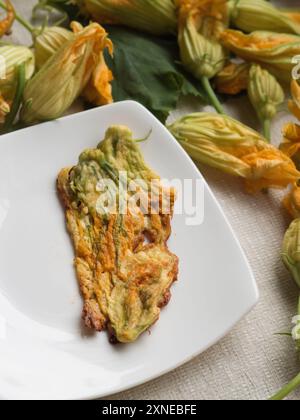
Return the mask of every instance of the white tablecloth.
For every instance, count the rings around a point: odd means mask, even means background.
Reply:
[[[274,335],[278,332],[290,331],[292,315],[295,315],[297,300],[297,289],[281,262],[279,255],[283,235],[289,223],[289,219],[280,204],[281,192],[271,192],[267,195],[249,196],[244,193],[241,182],[214,170],[200,168],[221,204],[241,242],[256,276],[261,296],[260,303],[229,335],[211,349],[175,371],[142,386],[111,397],[111,399],[170,399],[174,400],[187,399],[265,399],[280,388],[300,371],[300,365],[291,339]],[[254,127],[258,128],[257,119],[249,103],[244,99],[236,99],[227,104],[228,112]],[[286,112],[282,112],[273,126],[273,142],[279,142],[281,128],[284,121],[292,118]],[[38,0],[14,0],[17,10],[29,17],[31,7]],[[201,108],[192,103],[180,105],[172,117]],[[12,40],[22,43],[28,34],[16,24]],[[277,2],[286,6],[300,6],[299,0]],[[293,394],[292,399],[299,399],[300,391]]]

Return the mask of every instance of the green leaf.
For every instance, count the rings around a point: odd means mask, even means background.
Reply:
[[[167,118],[170,111],[176,107],[178,100],[181,95],[192,95],[205,101],[205,96],[201,86],[194,80],[188,76],[179,64],[179,57],[176,39],[166,39],[142,34],[133,30],[121,27],[109,26],[106,28],[112,41],[113,41],[115,50],[113,60],[106,55],[107,62],[114,75],[113,90],[113,97],[115,101],[130,99],[138,101],[146,107],[164,123]]]

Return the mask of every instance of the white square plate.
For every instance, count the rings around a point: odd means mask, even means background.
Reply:
[[[64,212],[57,197],[55,185],[58,172],[63,167],[75,164],[81,151],[89,147],[95,147],[111,124],[124,124],[131,128],[136,138],[143,138],[152,129],[151,137],[141,145],[146,160],[162,177],[170,180],[175,178],[196,180],[202,178],[194,164],[166,129],[141,105],[129,101],[92,110],[0,137],[0,381],[0,398],[61,399],[95,398],[123,390],[150,380],[177,367],[203,351],[222,337],[251,309],[258,299],[257,287],[246,258],[220,207],[206,183],[204,190],[204,222],[197,226],[186,226],[186,215],[175,215],[170,247],[180,258],[179,280],[172,288],[172,300],[162,312],[159,322],[133,344],[113,346],[109,344],[106,333],[92,334],[83,329],[80,319],[82,304],[73,267],[73,249],[65,228]]]

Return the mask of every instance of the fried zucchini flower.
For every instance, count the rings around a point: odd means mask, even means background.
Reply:
[[[224,94],[232,95],[236,95],[240,93],[248,88],[249,76],[249,72],[251,65],[247,63],[240,63],[238,64],[234,63],[230,63],[221,70],[217,75],[214,80],[215,87],[218,92]]]
[[[285,265],[292,275],[297,285],[300,287],[300,219],[298,218],[292,222],[285,235],[282,248],[282,258]]]
[[[153,34],[159,35],[176,33],[177,21],[175,8],[173,0],[86,0],[75,0],[82,11],[92,17],[92,19],[102,24],[119,24],[127,26]]]
[[[232,30],[225,30],[221,35],[221,41],[226,48],[245,60],[260,64],[269,71],[279,80],[285,82],[290,82],[294,65],[292,61],[295,55],[300,55],[300,37],[296,35],[284,34],[280,34],[269,32],[259,31],[246,35],[240,31]]]
[[[213,91],[208,80],[212,78],[223,69],[226,61],[227,55],[225,50],[219,41],[220,34],[227,26],[228,21],[227,4],[227,0],[175,0],[178,7],[179,23],[179,30],[178,39],[180,50],[181,60],[185,68],[194,75],[197,79],[201,80],[204,87],[207,92],[212,104],[218,112],[223,113],[223,109]]]
[[[295,80],[294,79],[291,83],[291,86],[292,100],[290,100],[288,104],[291,112],[294,116],[300,120],[300,87],[297,81]]]
[[[264,0],[230,0],[228,4],[229,5],[231,22],[236,27],[244,32],[265,31],[269,31],[281,33],[291,33],[300,35],[300,22],[297,22],[296,13],[286,13]]]
[[[285,96],[283,89],[274,76],[270,74],[267,70],[262,69],[260,66],[255,64],[251,66],[248,88],[248,92],[249,98],[259,118],[263,125],[265,139],[266,137],[269,141],[271,137],[271,122],[278,112],[278,107],[284,102]]]
[[[0,86],[0,122],[3,123],[6,115],[10,112],[10,107],[15,95],[17,84],[17,69],[23,63],[25,67],[25,79],[28,80],[32,77],[35,67],[34,53],[28,48],[23,46],[11,45],[4,45],[0,47],[0,54],[1,60],[0,65],[1,69]]]
[[[16,16],[14,7],[13,6],[10,0],[5,0],[6,12],[7,13],[5,18],[0,21],[0,37],[1,37],[8,33],[10,30],[14,22]]]
[[[41,68],[36,74],[27,84],[24,93],[24,103],[21,112],[21,118],[24,123],[31,124],[41,121],[55,119],[61,116],[72,104],[78,96],[83,95],[88,98],[92,98],[94,103],[99,105],[111,102],[112,101],[110,81],[112,77],[110,70],[106,67],[104,59],[103,52],[106,47],[112,53],[112,44],[107,35],[106,31],[98,23],[93,23],[83,29],[79,24],[75,24],[75,37],[63,45]]]
[[[234,119],[227,116],[208,113],[196,113],[181,118],[167,128],[194,160],[200,163],[206,164],[222,171],[245,179],[247,192],[253,193],[269,187],[282,188],[294,183],[299,179],[300,175],[291,159],[275,147],[267,143],[265,139],[258,133]]]
[[[56,26],[52,26],[44,29],[42,33],[38,35],[35,39],[34,46],[36,65],[37,69],[40,69],[45,62],[52,56],[66,43],[74,38],[73,32],[64,28]]]

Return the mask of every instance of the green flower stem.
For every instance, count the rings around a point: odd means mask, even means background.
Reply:
[[[22,101],[23,95],[24,90],[26,82],[26,77],[25,64],[23,63],[17,68],[18,76],[17,87],[11,110],[9,114],[7,115],[4,126],[4,131],[7,132],[11,130],[12,128],[18,112]]]
[[[270,142],[271,138],[271,120],[268,119],[263,122],[263,133],[265,138]]]
[[[277,401],[283,400],[284,399],[292,392],[297,389],[300,385],[300,372],[295,378],[280,391],[271,398],[270,400]]]
[[[16,13],[16,15],[15,17],[17,21],[33,35],[35,34],[36,28],[35,28],[27,21],[22,17]],[[0,0],[0,7],[5,10],[7,10],[7,8],[5,4]]]
[[[207,77],[203,76],[201,79],[202,84],[209,98],[211,105],[214,106],[214,107],[219,114],[225,114],[223,107],[220,102],[213,89],[211,85],[210,81]]]

